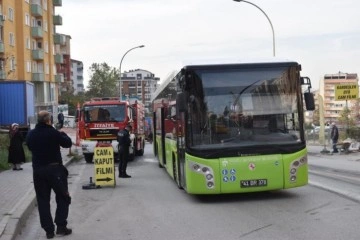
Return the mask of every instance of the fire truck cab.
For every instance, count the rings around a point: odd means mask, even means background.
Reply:
[[[133,142],[130,148],[130,157],[132,160],[137,152],[138,156],[143,154],[144,145],[136,143],[140,141],[141,144],[141,131],[137,130],[141,125],[137,123],[138,115],[140,115],[136,110],[136,105],[132,104],[127,101],[122,101],[117,97],[108,97],[104,98],[93,98],[89,101],[85,102],[80,110],[77,114],[77,118],[78,124],[77,133],[80,140],[80,144],[86,162],[90,164],[93,160],[94,149],[98,143],[111,144],[114,150],[114,152],[117,156],[118,150],[117,134],[119,130],[123,129],[127,124],[131,124],[133,127],[133,131],[131,135]]]

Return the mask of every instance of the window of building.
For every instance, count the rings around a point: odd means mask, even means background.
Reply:
[[[11,46],[15,46],[15,37],[14,33],[11,33],[10,31],[9,36],[9,41],[10,39],[9,43]]]
[[[47,10],[47,0],[43,0],[43,9],[46,10]]]
[[[37,49],[36,41],[34,39],[32,42],[32,49],[35,50]]]
[[[9,8],[8,11],[8,17],[10,21],[13,21],[14,19],[14,10],[11,8]]]
[[[44,25],[43,29],[46,33],[48,30],[48,23],[45,19],[44,21]]]
[[[31,41],[29,37],[26,37],[26,43],[25,41],[26,47],[26,49],[31,49]]]
[[[30,17],[29,13],[25,13],[25,25],[30,26]]]
[[[12,57],[10,60],[10,69],[11,71],[15,71],[16,65],[15,57]]]
[[[48,41],[47,43],[45,40],[44,45],[44,49],[47,54],[49,51]]]
[[[26,70],[29,74],[31,71],[31,62],[30,61],[26,61]]]
[[[49,74],[50,69],[49,64],[46,64],[45,69],[45,73],[48,74]]]
[[[37,42],[37,49],[42,49],[42,42]]]
[[[34,60],[32,63],[32,71],[36,73],[38,73],[37,64],[36,60],[35,62]]]
[[[142,79],[142,74],[138,74],[136,75],[137,79]]]

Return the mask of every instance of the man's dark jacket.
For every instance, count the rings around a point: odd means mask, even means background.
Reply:
[[[62,159],[60,150],[60,146],[65,148],[69,148],[72,146],[72,142],[71,138],[64,133],[58,131],[51,126],[43,123],[38,123],[35,128],[28,133],[26,138],[26,142],[28,147],[32,153],[32,163],[34,170],[44,166],[48,165],[52,163],[57,163],[62,164]]]

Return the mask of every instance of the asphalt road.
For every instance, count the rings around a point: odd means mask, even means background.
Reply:
[[[358,221],[360,213],[359,204],[344,197],[309,185],[304,187],[287,190],[248,194],[235,194],[215,196],[195,196],[186,194],[183,190],[178,189],[176,185],[154,159],[149,144],[143,157],[139,157],[128,165],[129,174],[134,177],[130,179],[117,179],[116,187],[106,187],[94,190],[83,190],[82,185],[89,183],[89,177],[94,176],[94,166],[82,160],[74,163],[69,167],[70,177],[70,190],[73,197],[69,219],[69,226],[73,228],[73,234],[62,239],[84,240],[93,240],[97,239],[108,240],[164,240],[170,239],[179,240],[205,239],[209,240],[228,239],[274,239],[278,240],[299,239],[315,239],[319,240],[340,239],[358,239],[359,234]],[[37,209],[35,209],[17,240],[34,239],[46,239],[44,231],[40,228]]]

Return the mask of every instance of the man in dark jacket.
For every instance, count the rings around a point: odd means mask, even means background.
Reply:
[[[333,153],[338,153],[337,144],[339,136],[338,128],[337,127],[334,121],[332,124],[331,134],[331,138],[333,146]]]
[[[38,122],[35,128],[28,133],[26,139],[27,146],[32,153],[33,179],[38,205],[41,226],[46,232],[47,239],[54,238],[54,232],[55,230],[54,223],[57,225],[56,234],[63,235],[68,235],[72,233],[71,229],[67,228],[67,221],[69,210],[69,206],[71,202],[71,198],[68,191],[68,183],[67,179],[68,175],[68,171],[62,163],[60,147],[69,148],[72,146],[72,140],[66,133],[58,131],[51,126],[51,116],[49,112],[45,111],[40,111],[38,114]],[[54,222],[51,214],[50,202],[51,196],[51,190],[55,191],[57,207]]]
[[[64,120],[64,116],[62,110],[60,110],[59,114],[58,112],[58,117],[59,129],[63,128]]]
[[[132,129],[131,125],[127,125],[124,129],[119,131],[117,137],[118,144],[119,164],[119,178],[131,178],[131,176],[126,173],[126,171],[129,155],[129,149],[131,142],[130,137],[130,133]]]

